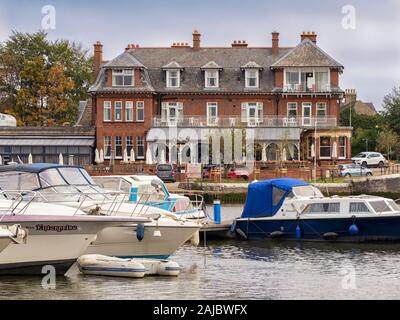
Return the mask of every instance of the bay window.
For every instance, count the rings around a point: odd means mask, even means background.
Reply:
[[[320,158],[323,159],[323,158],[327,159],[331,158],[331,138],[329,137],[320,137]]]
[[[259,70],[257,69],[249,69],[245,70],[245,87],[248,88],[258,88],[259,86]]]
[[[134,84],[134,73],[133,69],[116,69],[112,70],[112,85],[115,86],[133,86]]]
[[[167,88],[176,88],[180,87],[180,70],[168,70],[166,71],[167,79]]]

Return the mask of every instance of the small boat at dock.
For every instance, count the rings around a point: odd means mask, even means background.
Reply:
[[[235,220],[233,228],[239,236],[245,239],[293,240],[300,241],[337,241],[350,242],[373,241],[400,241],[400,207],[391,199],[366,195],[341,197],[337,196],[325,197],[318,188],[304,181],[287,178],[281,178],[251,183],[248,188],[248,193],[242,216]]]
[[[77,263],[79,269],[83,274],[122,277],[142,278],[147,275],[174,276],[178,276],[181,270],[180,266],[176,262],[169,260],[143,259],[124,259],[100,255],[85,255],[78,258]]]

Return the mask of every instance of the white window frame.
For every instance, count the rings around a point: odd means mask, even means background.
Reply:
[[[321,123],[325,123],[327,120],[327,103],[325,102],[317,102],[316,105],[316,120]],[[320,110],[324,110],[324,117],[320,117],[318,114],[318,113]]]
[[[114,139],[114,158],[117,159],[122,159],[123,157],[123,137],[121,136],[115,136]],[[119,156],[117,156],[117,146],[120,146],[121,148],[121,155]],[[120,138],[120,144],[117,145],[117,138]]]
[[[296,114],[297,115],[293,118],[296,118],[297,120],[298,116],[298,103],[296,102],[288,102],[287,105],[287,118],[290,119],[288,118],[292,118],[294,117],[290,115],[290,111],[291,111],[295,110]]]
[[[130,151],[133,147],[134,149],[134,137],[132,136],[126,136],[125,140],[126,142],[125,146],[126,146],[128,157],[130,157]],[[135,159],[130,159],[130,161],[132,161]],[[130,139],[130,143],[128,143],[129,141]]]
[[[112,69],[112,86],[123,87],[133,87],[135,84],[134,80],[134,76],[135,72],[134,69]],[[122,77],[122,85],[117,85],[116,83],[116,79],[117,75],[118,77]],[[127,76],[131,76],[131,84],[125,84],[125,77],[129,77]]]
[[[315,125],[313,124],[312,107],[312,102],[303,102],[302,105],[302,125],[305,126],[309,127]],[[309,117],[305,117],[305,110],[306,108],[309,109],[310,113],[310,115]],[[308,121],[305,121],[306,120]]]
[[[122,101],[115,101],[114,106],[114,121],[117,122],[122,122],[123,118],[123,113],[122,111],[123,107],[122,109],[123,104]],[[120,112],[120,117],[118,120],[117,115],[117,108]],[[117,107],[118,104],[121,107]]]
[[[320,136],[319,138],[318,136],[319,142],[319,159],[326,160],[331,159],[332,157],[332,137],[328,136]],[[330,143],[329,148],[329,156],[321,156],[321,148],[328,148],[322,146],[321,141],[322,138],[329,138]]]
[[[103,121],[106,122],[111,122],[112,120],[112,102],[110,101],[104,101],[103,106]],[[108,120],[106,117],[106,110],[108,110],[109,118]]]
[[[125,104],[125,121],[128,122],[132,122],[134,121],[133,104],[134,106],[133,101],[126,101]],[[128,114],[132,115],[131,116],[131,119],[128,119]]]
[[[112,137],[110,136],[104,136],[103,140],[104,154],[104,159],[109,159],[111,158],[112,150]],[[110,148],[110,155],[107,155],[107,149],[108,145]],[[109,141],[109,143],[105,143]]]
[[[245,72],[245,87],[248,88],[259,88],[259,75],[260,71],[257,69],[246,69]],[[248,80],[253,77],[250,77],[250,72],[256,72],[255,74],[256,84],[254,86],[250,86],[248,83]]]
[[[183,103],[181,102],[163,102],[162,104],[161,121],[163,122],[167,122],[167,124],[172,126],[177,125],[178,121],[183,119]],[[173,109],[171,108],[175,108],[175,117],[171,117],[170,113],[170,109]]]
[[[145,120],[145,116],[144,101],[137,101],[136,104],[136,122],[144,122]],[[139,119],[139,109],[143,111],[143,118],[141,119]]]
[[[146,154],[145,145],[144,137],[142,136],[137,136],[136,139],[136,154],[135,152],[136,159],[144,159]],[[139,155],[138,149],[139,151],[139,146],[142,146],[143,146],[143,156]],[[143,139],[141,141],[141,144],[139,145],[139,139]]]
[[[209,70],[205,70],[205,88],[219,88],[219,70],[215,69],[211,69]],[[209,76],[213,73],[215,73],[215,84],[214,86],[209,85],[208,81],[209,80],[207,79],[214,78]]]
[[[241,104],[241,122],[245,122],[246,123],[250,126],[255,126],[263,122],[263,103],[261,102],[247,102]],[[250,117],[250,110],[251,108],[255,108],[255,117]]]
[[[166,71],[166,87],[169,88],[179,88],[180,86],[180,73],[181,73],[179,69],[171,69]],[[177,73],[176,81],[177,80],[176,86],[174,86],[170,85],[170,80],[173,79],[171,76],[172,71]]]
[[[338,146],[338,159],[346,159],[347,149],[347,137],[345,136],[340,136],[338,140],[339,141]],[[344,156],[340,156],[340,150],[343,149],[344,147]],[[343,138],[344,142],[344,145],[340,145],[340,138]]]
[[[329,68],[295,68],[297,69],[289,68],[285,68],[284,71],[284,91],[289,91],[287,92],[296,91],[294,92],[299,91],[297,87],[295,86],[300,86],[300,87],[302,91],[305,87],[305,83],[304,85],[302,81],[301,73],[307,72],[308,73],[313,73],[312,81],[311,86],[314,85],[317,92],[322,92],[326,90],[322,90],[318,91],[316,80],[316,73],[318,72],[322,72],[327,73],[327,81],[326,88],[329,92],[330,88],[330,83],[331,79],[330,70]],[[299,79],[297,84],[289,84],[287,81],[287,72],[294,73],[298,73],[298,79]]]
[[[216,102],[207,102],[207,125],[210,126],[214,126],[218,124],[218,103]],[[211,113],[210,110],[211,108],[215,108],[215,116],[211,117]]]

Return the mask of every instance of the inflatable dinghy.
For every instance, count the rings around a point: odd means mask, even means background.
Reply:
[[[114,276],[119,277],[125,277],[142,278],[146,275],[177,276],[178,276],[181,270],[180,266],[176,262],[168,260],[138,259],[124,259],[100,255],[85,255],[78,258],[77,263],[79,269],[83,274],[94,275]]]

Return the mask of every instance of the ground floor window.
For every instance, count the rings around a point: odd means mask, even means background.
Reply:
[[[139,159],[144,159],[145,155],[144,137],[137,137],[136,140],[136,157]]]
[[[116,136],[115,139],[115,158],[122,158],[122,137],[120,136]]]
[[[130,156],[132,148],[133,148],[133,137],[131,136],[127,136],[126,139],[126,147],[128,156]],[[132,162],[135,159],[131,159]]]
[[[346,158],[346,146],[347,148],[346,141],[346,137],[339,137],[339,158],[344,159]]]
[[[330,158],[331,156],[331,138],[329,137],[320,137],[320,158]]]
[[[109,158],[111,157],[112,143],[111,136],[105,136],[104,139],[104,156],[105,158]]]
[[[279,158],[279,148],[277,144],[273,143],[272,143],[268,145],[266,150],[267,152],[267,159],[270,161],[277,161]]]

